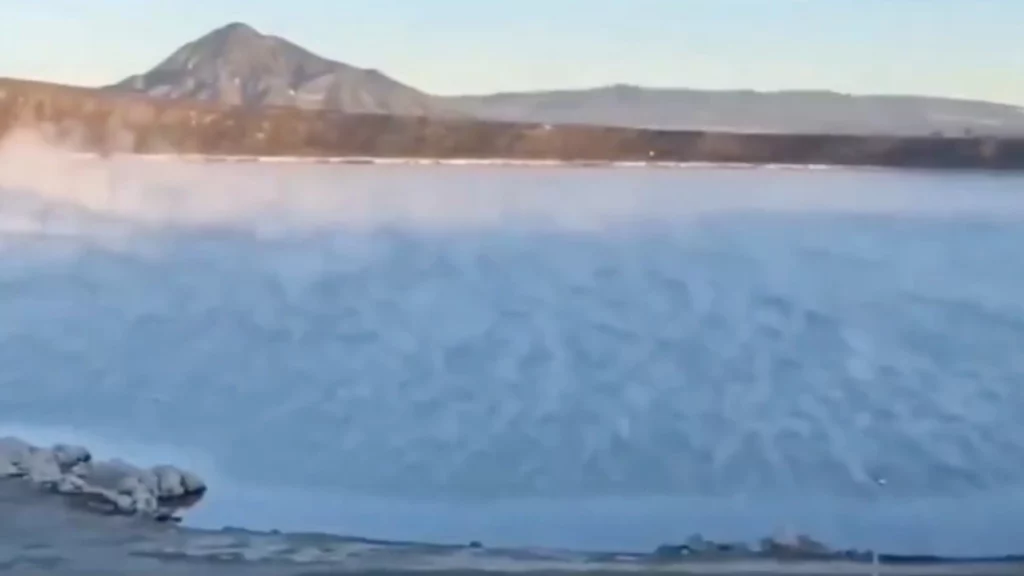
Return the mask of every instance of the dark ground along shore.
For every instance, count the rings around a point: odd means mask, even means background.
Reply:
[[[1003,559],[952,561],[928,558],[882,557],[877,564],[865,559],[760,557],[756,555],[688,554],[682,546],[671,546],[652,554],[575,553],[562,551],[489,549],[475,544],[447,545],[384,542],[319,534],[262,533],[230,528],[217,531],[196,530],[129,516],[104,516],[68,506],[66,501],[17,479],[0,480],[0,574],[34,575],[49,574],[72,576],[86,575],[225,576],[323,576],[331,574],[368,574],[381,575],[421,573],[452,575],[491,574],[599,574],[608,576],[653,574],[784,575],[1007,575],[1024,573],[1024,559]]]
[[[987,137],[920,137],[725,133],[496,122],[482,120],[358,114],[279,107],[247,107],[186,100],[172,100],[101,90],[0,78],[0,136],[21,129],[40,133],[49,141],[82,151],[332,157],[490,158],[575,161],[702,162],[966,169],[1024,170],[1024,140]]]

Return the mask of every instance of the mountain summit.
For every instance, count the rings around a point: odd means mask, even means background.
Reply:
[[[364,69],[324,58],[282,38],[263,34],[247,24],[235,22],[217,29],[183,46],[154,68],[143,74],[131,76],[108,88],[166,98],[191,98],[227,104],[261,106],[267,105],[290,106],[311,109],[331,109],[357,113],[382,113],[402,115],[425,115],[435,112],[432,97],[372,69]]]

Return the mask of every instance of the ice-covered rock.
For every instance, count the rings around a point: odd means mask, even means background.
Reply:
[[[157,516],[166,515],[169,511],[188,499],[201,496],[206,491],[206,485],[198,476],[172,466],[163,465],[148,469],[141,469],[119,459],[103,462],[93,462],[86,466],[82,466],[79,473],[88,483],[91,488],[90,494],[94,496],[106,496],[107,502],[116,512],[128,514],[140,513]]]
[[[95,461],[86,447],[58,444],[49,449],[36,447],[17,438],[0,438],[0,478],[21,478],[39,487],[70,497],[78,497],[90,507],[106,513],[123,514],[140,514],[163,520],[173,520],[175,511],[198,500],[206,491],[206,484],[196,475],[173,466],[163,465],[147,469],[139,468],[121,460]]]
[[[166,465],[153,467],[152,472],[157,478],[157,495],[162,498],[179,498],[194,494],[201,493],[206,490],[206,486],[202,479],[191,473]]]
[[[88,484],[82,477],[72,474],[64,474],[54,487],[57,492],[64,494],[78,494],[85,493],[89,488]]]
[[[762,539],[758,549],[753,548],[744,543],[726,543],[707,540],[697,533],[681,544],[665,544],[658,547],[653,554],[654,558],[671,560],[687,557],[727,559],[750,558],[767,558],[787,560],[847,560],[861,562],[869,561],[873,555],[870,551],[848,550],[839,550],[831,548],[823,543],[803,534],[794,534],[784,531],[773,536]]]
[[[837,553],[823,543],[803,534],[797,535],[781,534],[770,538],[766,538],[761,541],[761,551],[776,556],[829,556]]]
[[[12,463],[4,459],[0,458],[0,478],[6,478],[15,476],[19,475],[19,471],[17,467]]]
[[[33,447],[29,444],[17,438],[4,437],[0,439],[0,478],[22,476],[26,474],[25,469],[25,462],[33,451]]]
[[[117,492],[119,496],[116,500],[119,510],[128,513],[156,514],[160,507],[157,494],[152,486],[153,482],[148,482],[141,476],[126,476],[119,484]]]
[[[24,462],[24,467],[28,477],[33,483],[40,485],[56,484],[61,478],[63,474],[56,455],[52,450],[40,449],[33,449]]]
[[[90,462],[92,458],[90,453],[85,447],[62,444],[57,444],[51,450],[62,469],[69,470],[79,464]]]
[[[90,485],[116,492],[126,477],[140,477],[145,473],[140,469],[116,458],[108,461],[92,462],[79,468],[78,475],[87,479]]]
[[[716,542],[706,539],[699,534],[693,534],[682,544],[667,544],[659,546],[655,551],[655,556],[661,558],[673,558],[687,556],[714,556],[718,557],[727,556],[733,557],[740,556],[748,556],[753,553],[745,543],[736,543]]]

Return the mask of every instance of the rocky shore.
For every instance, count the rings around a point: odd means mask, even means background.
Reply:
[[[473,119],[360,114],[281,107],[247,107],[186,100],[172,100],[110,91],[0,78],[0,137],[21,130],[36,131],[52,144],[75,150],[106,153],[187,154],[234,156],[333,158],[345,157],[538,160],[582,162],[725,163],[859,166],[947,169],[1024,170],[1024,138],[863,136],[823,134],[740,133],[660,130],[487,121]]]
[[[70,505],[86,508],[101,514],[122,515],[138,515],[158,521],[174,521],[180,519],[176,512],[197,502],[206,491],[206,484],[196,475],[169,465],[162,465],[147,469],[142,469],[120,460],[96,461],[85,447],[61,444],[46,448],[35,446],[17,438],[0,438],[0,480],[21,480],[41,492],[49,492],[65,498]]]
[[[117,460],[97,461],[85,447],[66,445],[38,447],[16,438],[0,438],[0,574],[78,574],[235,575],[396,574],[423,571],[443,574],[566,573],[631,574],[660,573],[701,574],[845,574],[970,575],[1024,573],[1024,557],[957,559],[884,555],[869,551],[837,550],[804,535],[765,538],[759,545],[715,542],[696,535],[681,544],[665,544],[650,553],[578,552],[556,550],[491,548],[478,541],[452,545],[382,541],[322,534],[256,532],[238,528],[200,530],[178,526],[181,512],[199,501],[208,490],[204,481],[191,473],[168,465],[144,469]]]

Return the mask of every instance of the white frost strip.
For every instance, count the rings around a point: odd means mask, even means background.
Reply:
[[[568,167],[653,168],[672,168],[679,169],[712,168],[793,170],[824,170],[837,168],[837,166],[818,164],[771,164],[712,162],[619,161],[584,160],[572,161],[536,159],[496,158],[440,158],[347,156],[329,157],[275,156],[177,154],[140,154],[129,157],[153,161],[178,161],[204,163],[270,163],[293,164],[339,164],[404,165],[426,166],[431,165],[462,166]],[[96,159],[99,155],[91,153],[72,153],[73,158]]]

